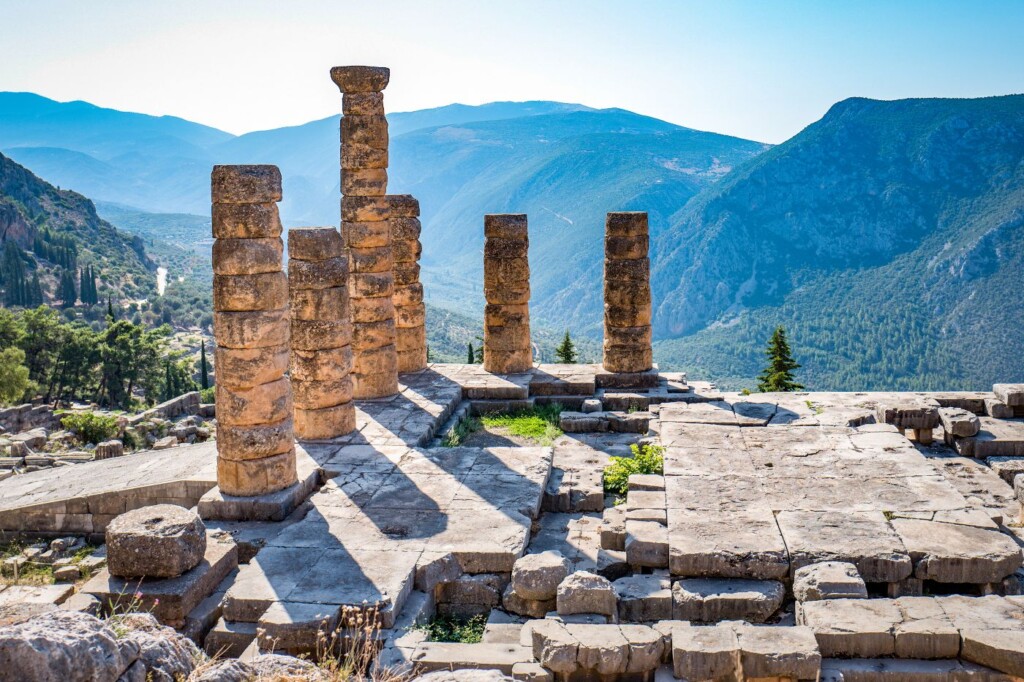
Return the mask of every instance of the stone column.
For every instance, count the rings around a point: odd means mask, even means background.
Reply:
[[[349,288],[352,322],[353,392],[354,398],[367,399],[389,396],[398,393],[396,339],[393,262],[387,197],[388,127],[384,112],[382,90],[388,85],[389,69],[380,67],[349,66],[331,68],[331,77],[343,94],[343,116],[341,120],[341,209],[342,231],[349,253]]]
[[[222,494],[237,496],[256,496],[275,492],[296,483],[296,457],[293,430],[291,385],[285,375],[289,362],[289,318],[287,278],[282,269],[282,229],[276,204],[281,198],[281,174],[275,166],[215,166],[212,174],[213,282],[217,419],[218,485]]]
[[[618,373],[636,373],[651,370],[652,364],[651,298],[649,279],[648,236],[648,217],[646,212],[607,213],[606,224],[604,278],[604,341],[603,364],[606,371]]]
[[[296,436],[306,439],[329,439],[349,433],[355,429],[355,414],[350,373],[352,368],[351,321],[348,287],[349,265],[341,234],[333,227],[292,228],[288,233],[288,273],[291,309],[291,354],[290,375],[294,397],[294,420]]]
[[[420,234],[421,230],[419,203],[412,195],[389,195],[392,245],[395,285],[393,298],[396,314],[396,344],[399,373],[415,372],[425,368],[427,364],[425,321],[425,307],[423,301],[423,288],[419,280],[419,267],[418,262],[421,252]]]
[[[503,374],[526,372],[532,368],[533,362],[530,334],[529,305],[530,290],[529,277],[527,216],[523,214],[485,215],[484,274],[484,291],[486,299],[484,337],[484,369],[489,372]]]

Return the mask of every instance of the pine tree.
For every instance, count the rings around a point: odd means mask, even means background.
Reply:
[[[468,345],[467,363],[470,364],[475,364],[475,354],[473,345],[470,341],[467,345]]]
[[[556,347],[555,352],[556,357],[559,363],[568,364],[575,364],[577,361],[577,353],[574,345],[571,339],[569,331],[567,329],[560,345]]]
[[[201,354],[200,358],[201,372],[201,388],[205,390],[209,388],[208,366],[205,348],[205,340],[201,340]]]
[[[804,389],[803,385],[796,383],[793,371],[802,367],[793,359],[783,326],[777,326],[769,342],[765,353],[770,363],[758,377],[758,391],[763,392],[787,392],[800,391]]]

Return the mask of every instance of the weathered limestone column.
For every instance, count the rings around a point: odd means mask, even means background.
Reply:
[[[633,373],[649,371],[652,367],[651,296],[649,280],[648,235],[648,217],[646,212],[607,213],[606,224],[604,278],[604,340],[603,363],[605,371],[620,373]]]
[[[425,307],[423,301],[423,288],[419,280],[418,260],[422,250],[420,240],[421,228],[419,202],[410,195],[389,195],[393,261],[394,265],[394,293],[392,298],[396,313],[396,334],[397,364],[399,373],[415,372],[425,368],[427,364],[427,355],[425,321]]]
[[[305,227],[290,229],[288,233],[288,273],[291,309],[291,354],[290,375],[294,397],[294,422],[296,436],[306,439],[329,439],[349,433],[355,429],[355,414],[350,373],[352,368],[351,325],[348,285],[349,267],[342,236],[334,227]]]
[[[523,214],[485,215],[484,274],[484,291],[486,299],[484,337],[484,369],[489,372],[503,374],[527,372],[533,365],[529,311],[530,286],[529,280],[527,216]]]
[[[223,495],[254,496],[275,492],[297,483],[296,458],[293,430],[291,385],[285,375],[289,362],[289,329],[288,280],[282,269],[282,228],[276,203],[281,199],[281,174],[275,166],[247,165],[239,166],[215,166],[212,175],[212,211],[214,284],[213,289],[217,414],[218,486]]]
[[[343,94],[343,116],[341,120],[341,207],[342,231],[349,253],[349,287],[352,324],[353,370],[351,374],[354,398],[366,399],[389,396],[398,393],[395,312],[393,300],[394,282],[388,200],[386,196],[388,156],[388,126],[384,111],[382,91],[389,82],[389,69],[380,67],[349,66],[331,68],[331,77]]]

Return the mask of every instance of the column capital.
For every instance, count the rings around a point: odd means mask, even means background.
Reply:
[[[335,66],[330,69],[330,76],[342,93],[357,93],[380,92],[386,88],[389,82],[390,74],[389,68],[385,67],[359,66]]]

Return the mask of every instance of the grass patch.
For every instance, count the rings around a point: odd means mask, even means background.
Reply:
[[[605,468],[603,475],[603,483],[605,492],[624,499],[628,491],[628,477],[633,474],[663,474],[663,463],[664,447],[651,444],[632,444],[631,447],[632,457],[611,457],[611,464]]]
[[[447,433],[442,441],[443,447],[457,447],[463,444],[468,437],[481,428],[481,424],[480,420],[474,417],[467,417],[462,419]]]
[[[482,614],[468,619],[464,619],[446,616],[437,616],[421,628],[428,634],[428,641],[441,642],[465,643],[469,644],[481,642],[487,619]]]
[[[559,426],[561,406],[557,404],[536,406],[532,409],[509,414],[499,414],[483,416],[480,421],[484,427],[505,429],[509,434],[534,441],[541,445],[549,445],[563,433]]]

